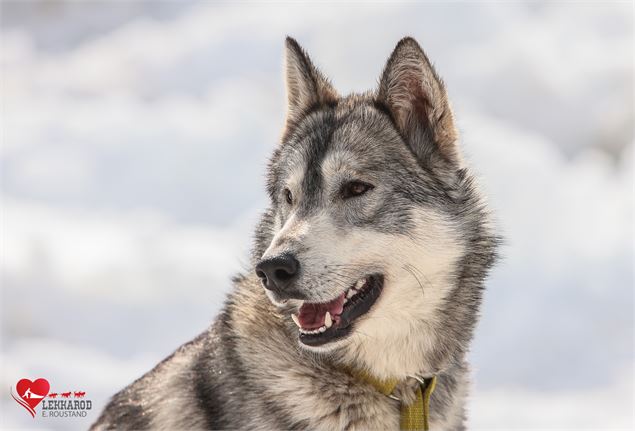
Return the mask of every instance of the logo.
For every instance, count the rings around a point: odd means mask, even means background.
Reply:
[[[87,392],[77,390],[73,391],[55,392],[50,392],[50,384],[45,378],[39,378],[34,381],[27,379],[21,379],[15,386],[15,394],[12,387],[11,394],[15,401],[23,407],[35,418],[36,414],[35,408],[42,402],[42,417],[86,417],[87,411],[92,409],[92,401],[85,398]]]
[[[11,392],[12,397],[34,417],[36,413],[34,408],[48,395],[50,388],[49,382],[46,379],[40,378],[33,381],[26,379],[21,379],[16,385],[17,397]]]

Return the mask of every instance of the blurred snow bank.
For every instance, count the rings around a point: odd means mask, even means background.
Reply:
[[[153,306],[157,303],[170,303],[182,294],[180,287],[185,285],[190,294],[197,294],[217,302],[222,301],[223,295],[210,295],[210,287],[227,285],[231,275],[238,271],[241,257],[246,257],[249,238],[235,228],[227,227],[221,229],[208,226],[181,225],[168,221],[163,215],[150,212],[120,214],[107,212],[53,209],[42,205],[22,203],[5,198],[4,207],[5,223],[12,228],[5,233],[3,246],[10,251],[3,259],[4,274],[15,281],[42,278],[50,285],[74,294],[122,304]]]
[[[468,418],[468,429],[481,430],[528,430],[541,429],[564,430],[631,430],[633,422],[632,415],[627,414],[632,408],[633,403],[632,390],[632,367],[624,370],[619,379],[606,380],[604,387],[600,389],[576,391],[550,392],[529,391],[516,388],[509,388],[486,391],[479,391],[471,396]]]
[[[548,140],[541,136],[467,110],[461,114],[467,156],[479,173],[505,239],[501,261],[488,283],[482,317],[472,354],[476,387],[472,407],[474,428],[574,429],[578,424],[590,429],[628,426],[631,421],[633,358],[633,144],[627,148],[617,164],[599,150],[590,149],[568,159]],[[591,408],[594,402],[596,409],[586,415],[575,414]]]

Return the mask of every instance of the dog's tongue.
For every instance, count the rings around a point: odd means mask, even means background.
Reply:
[[[298,319],[301,326],[306,329],[315,329],[319,328],[325,324],[325,315],[328,310],[333,317],[341,314],[343,310],[343,306],[345,297],[345,293],[342,293],[339,297],[327,303],[311,303],[305,302],[301,307],[299,311]]]

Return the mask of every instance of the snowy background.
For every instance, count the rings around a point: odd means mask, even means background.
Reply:
[[[446,80],[462,133],[465,154],[475,167],[507,240],[502,260],[491,278],[473,351],[474,381],[469,417],[470,429],[633,429],[633,28],[632,3],[437,3],[389,5],[311,6],[121,1],[115,2],[1,1],[2,190],[0,427],[4,428],[87,428],[108,397],[206,327],[219,309],[230,286],[229,277],[246,264],[252,226],[266,203],[263,182],[266,159],[280,137],[285,105],[282,71],[283,36],[294,35],[343,93],[373,87],[392,48],[403,35],[415,35]],[[87,420],[32,418],[10,398],[8,389],[21,377],[47,377],[55,390],[85,390],[96,406]]]

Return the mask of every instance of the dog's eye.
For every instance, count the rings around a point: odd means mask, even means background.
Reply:
[[[370,184],[359,181],[352,181],[343,185],[341,193],[343,198],[346,199],[354,197],[363,195],[368,191],[374,188],[374,186]]]
[[[291,192],[288,188],[285,188],[284,190],[284,194],[286,202],[290,205],[292,205],[293,201],[293,196]]]

